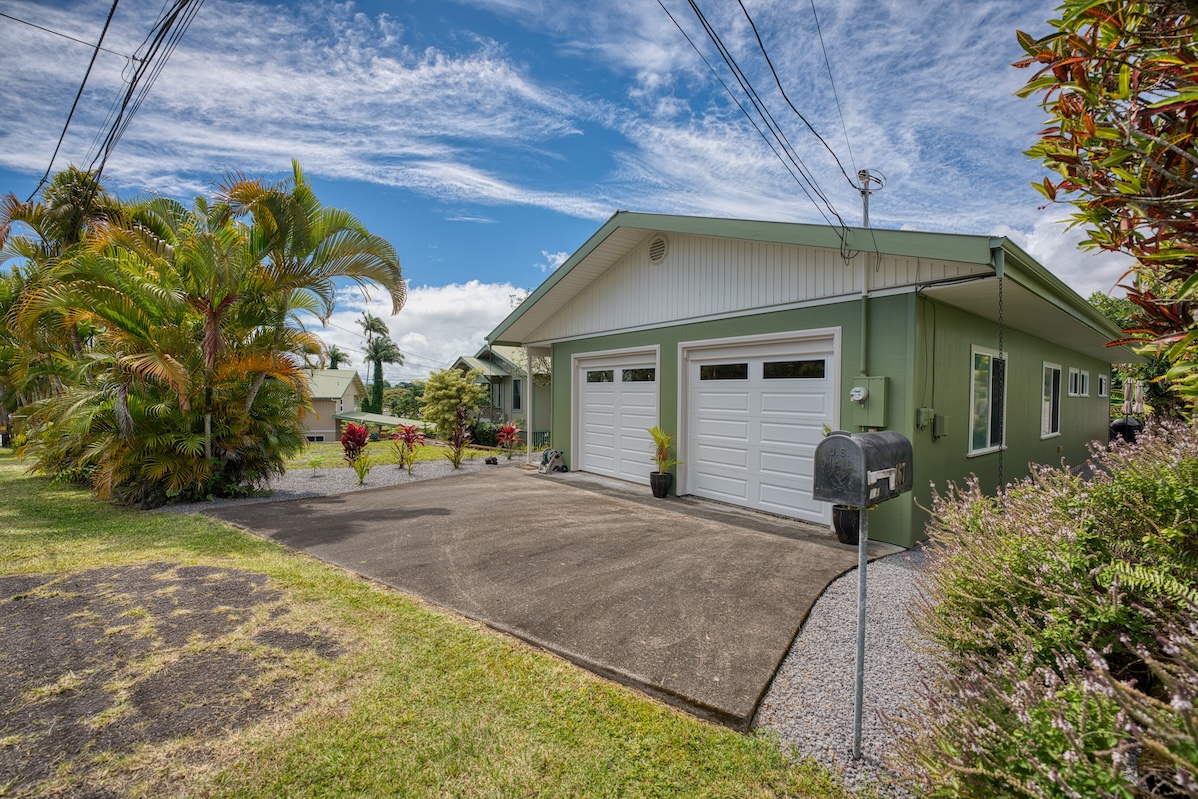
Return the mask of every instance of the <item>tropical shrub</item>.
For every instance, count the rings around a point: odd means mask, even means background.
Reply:
[[[504,449],[508,460],[512,458],[513,450],[519,446],[521,442],[521,435],[524,431],[514,424],[508,424],[501,427],[497,434],[497,444]]]
[[[320,342],[294,320],[299,310],[323,319],[332,313],[338,278],[387,288],[398,311],[406,293],[394,249],[342,210],[320,206],[297,163],[289,182],[269,184],[233,176],[211,199],[197,198],[191,207],[160,197],[126,205],[105,194],[86,173],[70,169],[52,179],[39,203],[22,203],[11,195],[0,200],[0,262],[15,261],[0,285],[0,402],[21,421],[34,470],[88,480],[98,495],[142,503],[244,494],[283,469],[284,462],[305,445],[298,412],[309,404],[307,381],[293,354],[314,351]]]
[[[373,459],[369,453],[365,452],[360,452],[358,456],[350,462],[358,478],[357,485],[362,485],[373,467]]]
[[[487,422],[477,422],[471,428],[470,432],[473,442],[481,446],[492,447],[500,446],[499,439],[499,435],[501,428],[499,424]]]
[[[469,428],[469,413],[465,407],[459,407],[455,413],[455,419],[447,440],[450,452],[446,455],[452,464],[454,469],[458,469],[464,457],[466,447],[470,441]]]
[[[408,474],[412,474],[415,457],[416,448],[425,445],[425,435],[417,429],[418,425],[400,426],[391,436],[392,445],[395,449],[397,466],[401,469],[407,468]]]
[[[362,455],[370,440],[370,435],[366,427],[350,422],[343,433],[341,440],[345,460],[353,466]]]
[[[463,372],[452,368],[433,373],[425,383],[423,395],[420,399],[423,421],[436,426],[441,438],[448,438],[455,427],[458,409],[463,408],[470,414],[479,408],[487,396],[487,387],[474,381],[480,376],[477,371]]]
[[[1193,611],[1198,583],[1198,432],[1181,426],[1150,426],[1134,446],[1122,444],[1092,453],[1093,479],[1087,482],[1065,470],[1042,468],[998,497],[984,496],[975,480],[935,496],[929,529],[931,557],[920,579],[921,599],[913,616],[917,628],[931,645],[936,659],[918,703],[906,721],[895,720],[897,751],[891,766],[923,796],[1134,796],[1138,790],[1128,759],[1128,743],[1140,733],[1184,760],[1186,744],[1171,735],[1178,718],[1141,714],[1154,729],[1136,721],[1127,691],[1138,691],[1148,700],[1169,702],[1161,671],[1179,647],[1161,635]]]

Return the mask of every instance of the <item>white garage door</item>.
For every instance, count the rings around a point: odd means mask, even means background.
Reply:
[[[579,361],[578,368],[580,414],[578,454],[574,468],[622,479],[647,484],[652,465],[651,438],[646,430],[657,424],[657,379],[656,358],[605,359],[594,361]]]
[[[688,493],[813,522],[826,522],[827,506],[812,499],[813,455],[824,434],[824,425],[835,426],[836,376],[834,342],[829,338],[784,345],[701,350],[688,357]]]

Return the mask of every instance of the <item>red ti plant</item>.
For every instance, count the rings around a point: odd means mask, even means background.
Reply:
[[[455,412],[455,417],[448,442],[450,449],[447,457],[453,465],[454,469],[460,468],[460,464],[463,459],[466,447],[471,438],[469,431],[469,417],[467,409],[460,405]]]
[[[345,460],[351,464],[355,463],[362,454],[369,441],[369,434],[366,427],[350,423],[346,428],[340,441],[343,447]]]
[[[401,469],[406,468],[409,474],[412,474],[416,447],[425,445],[425,434],[417,430],[417,425],[401,426],[391,436],[392,444],[395,448],[397,465]]]
[[[521,442],[521,434],[525,431],[513,424],[508,424],[500,427],[497,433],[497,441],[500,447],[505,449],[508,461],[512,458],[513,450],[519,446]]]

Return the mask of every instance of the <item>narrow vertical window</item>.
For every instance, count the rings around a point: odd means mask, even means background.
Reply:
[[[1060,413],[1061,381],[1062,371],[1060,365],[1044,363],[1041,438],[1047,438],[1060,434]]]
[[[518,379],[513,379],[513,388],[512,411],[520,411],[522,408],[521,389],[522,385],[522,381]]]
[[[1099,374],[1097,377],[1098,391],[1098,397],[1108,397],[1109,393],[1108,376]]]
[[[1075,397],[1080,395],[1080,371],[1076,368],[1070,368],[1068,375],[1068,396]]]
[[[1006,358],[995,351],[975,346],[972,350],[970,411],[971,419],[971,433],[969,454],[974,455],[997,450],[1005,444],[1005,376]]]

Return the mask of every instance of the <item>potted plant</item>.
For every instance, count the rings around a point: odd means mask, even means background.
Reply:
[[[832,508],[832,522],[838,541],[843,544],[855,545],[859,543],[860,508],[834,504]]]
[[[664,498],[668,495],[672,482],[672,475],[668,470],[680,462],[670,456],[670,450],[672,443],[673,435],[666,433],[659,425],[648,429],[649,434],[653,437],[654,461],[657,468],[655,472],[650,473],[650,483],[654,497]]]

